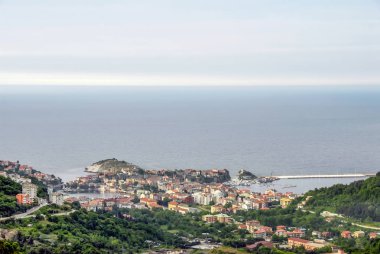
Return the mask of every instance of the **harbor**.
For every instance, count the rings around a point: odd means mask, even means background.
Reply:
[[[316,189],[316,188],[329,187],[336,184],[348,184],[352,182],[370,177],[376,175],[373,173],[358,173],[352,174],[323,174],[301,175],[286,175],[272,176],[260,177],[250,180],[235,178],[228,182],[227,185],[234,186],[240,189],[249,189],[254,192],[263,192],[269,189],[274,189],[278,191],[285,192],[292,192],[298,194],[303,194],[308,191]]]

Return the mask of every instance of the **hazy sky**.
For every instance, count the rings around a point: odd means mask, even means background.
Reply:
[[[102,1],[92,0],[36,1],[0,0],[0,84],[18,84],[119,85],[317,85],[380,85],[380,0],[309,1],[285,0],[236,0],[232,1],[220,0],[170,0]]]

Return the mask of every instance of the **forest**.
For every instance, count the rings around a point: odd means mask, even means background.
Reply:
[[[365,180],[357,181],[347,185],[339,184],[326,188],[322,188],[307,192],[303,197],[312,196],[312,197],[307,203],[307,208],[315,210],[325,210],[338,213],[350,217],[360,219],[364,221],[371,222],[371,221],[380,222],[380,171],[375,177],[371,177]]]

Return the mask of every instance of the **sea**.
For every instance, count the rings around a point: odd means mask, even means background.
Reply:
[[[241,169],[248,170],[259,176],[358,173],[375,173],[380,170],[380,87],[357,86],[337,87],[333,86],[245,87],[169,87],[55,86],[0,86],[0,160],[20,161],[42,171],[54,174],[67,181],[84,174],[85,167],[99,160],[111,158],[128,161],[147,169],[177,169],[194,168],[198,169],[227,168],[233,176]],[[281,183],[286,187],[297,185],[311,188],[349,181],[340,179],[299,180]]]

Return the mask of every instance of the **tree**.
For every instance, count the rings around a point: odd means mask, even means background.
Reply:
[[[18,243],[16,242],[12,242],[5,240],[0,240],[0,253],[3,254],[16,254],[20,253],[19,250],[20,248]]]

